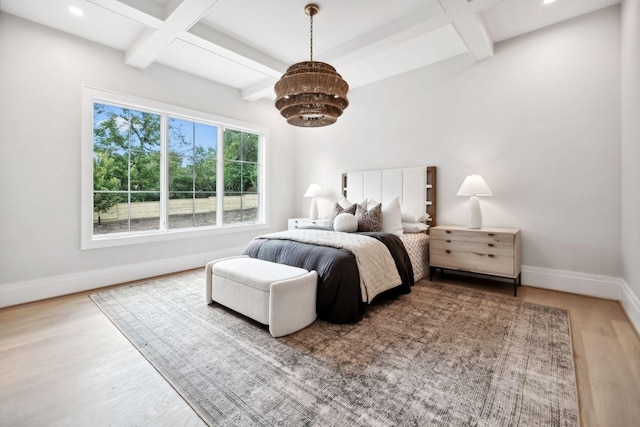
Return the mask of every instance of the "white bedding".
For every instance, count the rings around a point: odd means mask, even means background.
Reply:
[[[369,303],[380,293],[400,285],[402,281],[396,267],[395,262],[387,247],[382,242],[367,236],[351,233],[342,233],[333,231],[313,229],[298,229],[268,234],[260,237],[264,238],[290,240],[305,243],[327,246],[350,251],[354,254],[360,275],[360,284],[363,301]]]
[[[428,248],[429,236],[425,233],[412,233],[410,234],[404,234],[399,236],[403,243],[409,255],[414,273],[414,280],[416,283],[421,279],[429,275],[429,252]]]

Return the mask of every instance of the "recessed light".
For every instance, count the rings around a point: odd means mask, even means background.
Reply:
[[[83,10],[78,7],[74,6],[70,6],[68,10],[72,14],[80,17],[84,15]]]
[[[543,0],[543,4],[551,4],[555,2],[557,0]]]

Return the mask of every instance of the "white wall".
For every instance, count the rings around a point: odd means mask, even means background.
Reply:
[[[623,277],[634,295],[630,295],[626,305],[627,312],[632,317],[636,312],[636,324],[640,326],[640,303],[637,298],[640,294],[640,140],[640,0],[623,0],[622,5],[622,77],[621,81],[622,103],[622,142],[621,146],[622,172],[622,253]]]
[[[465,176],[472,173],[482,174],[495,195],[481,200],[485,226],[521,227],[523,239],[523,264],[531,268],[522,280],[531,285],[543,285],[534,269],[575,272],[573,281],[600,279],[610,282],[621,278],[620,167],[620,8],[613,7],[495,45],[494,58],[473,65],[466,55],[352,91],[349,96],[351,104],[335,126],[317,129],[299,129],[297,138],[296,205],[298,215],[306,215],[309,201],[301,197],[309,182],[317,182],[338,196],[341,173],[346,171],[407,166],[434,165],[438,167],[438,223],[443,224],[465,224],[468,199],[454,196]],[[321,203],[321,214],[329,215],[331,203]]]
[[[143,71],[123,65],[123,53],[0,13],[0,211],[0,306],[16,295],[36,299],[200,265],[210,256],[237,251],[259,232],[84,251],[80,251],[80,86],[86,84],[260,124],[271,129],[267,153],[270,189],[271,230],[284,229],[289,215],[307,216],[309,200],[301,197],[309,183],[318,182],[337,199],[342,171],[424,165],[439,166],[439,223],[464,223],[468,201],[454,195],[466,174],[482,173],[496,195],[482,200],[485,225],[521,227],[523,231],[525,283],[549,287],[555,273],[559,290],[580,291],[586,282],[596,296],[600,287],[624,278],[631,309],[640,314],[636,296],[640,294],[639,247],[638,145],[639,81],[638,0],[624,2],[622,72],[620,79],[620,7],[614,7],[496,45],[495,57],[477,64],[463,56],[350,92],[351,105],[336,125],[319,129],[298,129],[287,126],[270,102],[241,102],[237,91],[157,64]],[[328,216],[331,199],[319,205]],[[625,95],[622,100],[622,150],[620,84]],[[567,284],[581,282],[575,290]]]
[[[269,207],[272,230],[286,229],[286,221],[293,209],[292,183],[294,178],[293,161],[293,131],[281,118],[271,102],[242,102],[236,90],[159,65],[141,71],[124,65],[123,53],[5,14],[0,14],[0,183],[0,306],[14,301],[7,301],[18,294],[36,299],[67,291],[79,290],[203,265],[208,256],[237,251],[262,231],[104,249],[80,250],[80,110],[81,88],[83,84],[254,123],[270,129],[266,155],[269,187],[278,190],[270,193]]]

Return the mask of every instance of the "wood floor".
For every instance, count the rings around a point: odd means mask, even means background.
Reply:
[[[0,310],[0,426],[132,426],[198,426],[204,424],[190,407],[163,378],[119,332],[88,297],[86,292]],[[521,286],[518,291],[518,299],[566,309],[570,312],[574,354],[577,377],[581,422],[582,426],[640,426],[640,339],[617,302]],[[448,274],[433,276],[435,281],[511,296],[512,284]]]

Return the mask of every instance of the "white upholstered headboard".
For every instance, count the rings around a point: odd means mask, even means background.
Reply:
[[[436,225],[436,167],[418,167],[351,172],[342,175],[343,195],[354,203],[368,198],[385,203],[399,195],[401,207],[407,210],[422,212],[427,212],[431,217],[430,225]]]

